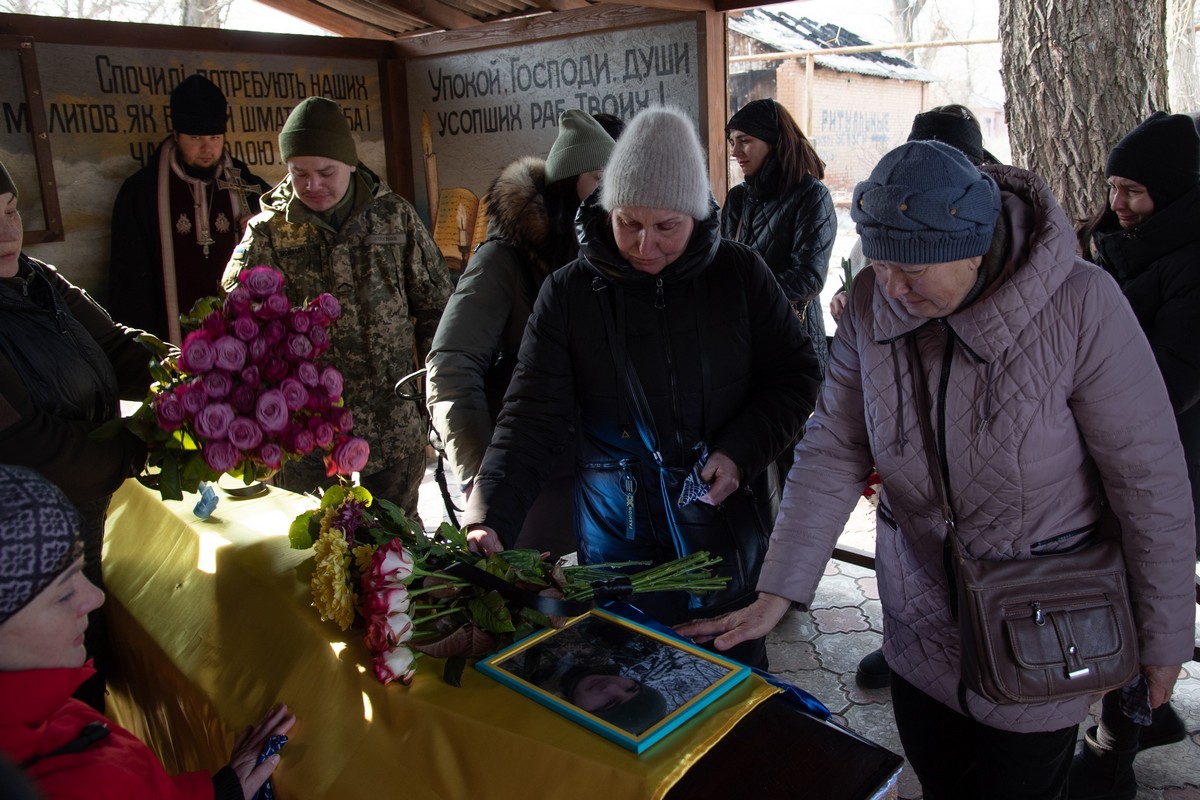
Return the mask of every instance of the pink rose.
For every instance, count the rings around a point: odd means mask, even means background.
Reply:
[[[205,443],[201,448],[205,462],[212,469],[217,472],[225,472],[232,468],[238,463],[240,455],[236,447],[227,441],[222,440]]]
[[[252,303],[252,297],[249,291],[243,286],[237,286],[228,293],[225,303],[225,308],[236,314],[244,314],[251,311]]]
[[[248,453],[256,448],[263,442],[263,432],[259,425],[248,417],[238,416],[231,422],[228,432],[228,438],[230,443],[243,453]]]
[[[285,429],[289,420],[289,413],[283,393],[277,389],[271,389],[260,394],[257,400],[255,417],[265,432],[276,433]]]
[[[321,448],[327,448],[332,444],[335,433],[331,425],[318,418],[312,418],[309,422],[309,428],[313,435],[316,445]]]
[[[296,432],[293,439],[292,449],[300,454],[305,455],[311,452],[315,447],[315,441],[311,432],[301,429]]]
[[[185,418],[185,410],[183,405],[173,393],[161,393],[155,398],[154,407],[159,427],[168,432],[176,430],[181,426]]]
[[[241,379],[243,383],[251,387],[257,387],[260,382],[260,372],[259,367],[254,364],[243,369],[240,374]]]
[[[248,346],[248,356],[252,363],[256,365],[263,363],[268,356],[270,349],[270,343],[266,340],[265,336],[261,336],[251,341]]]
[[[366,614],[370,616],[379,615],[406,614],[410,611],[411,600],[407,586],[402,583],[387,583],[377,587],[373,584],[372,573],[369,572],[363,575],[364,592],[366,593]]]
[[[308,336],[313,345],[315,356],[327,351],[330,345],[329,335],[327,329],[323,327],[313,327],[308,331]]]
[[[279,388],[283,395],[288,409],[294,411],[304,407],[308,399],[308,391],[300,381],[293,377],[288,377],[281,382]]]
[[[197,374],[205,372],[212,368],[216,359],[216,354],[208,334],[203,330],[197,330],[188,334],[184,339],[178,361],[178,365],[181,370],[188,373]]]
[[[266,298],[282,290],[284,279],[282,274],[269,266],[259,265],[240,273],[238,277],[239,281],[249,292],[253,298],[258,299]]]
[[[336,442],[330,454],[325,457],[327,476],[331,477],[336,474],[349,475],[356,472],[361,472],[368,462],[369,454],[369,446],[365,439],[357,437],[343,437]]]
[[[369,573],[371,586],[380,588],[405,584],[413,576],[415,561],[410,551],[404,547],[399,539],[393,538],[378,547],[373,555]]]
[[[259,334],[260,327],[256,320],[249,313],[240,314],[234,319],[232,327],[234,335],[240,340],[244,342],[250,342]]]
[[[271,443],[267,443],[260,446],[257,456],[258,460],[265,466],[270,469],[278,469],[282,467],[283,459],[283,449],[277,444]]]
[[[214,370],[205,374],[202,379],[202,384],[207,397],[214,399],[221,399],[227,396],[230,392],[232,388],[232,381],[229,375],[225,372]]]
[[[316,387],[319,383],[319,372],[317,368],[313,363],[305,361],[299,363],[296,367],[296,376],[306,387]]]
[[[364,639],[372,653],[381,653],[411,640],[413,633],[413,622],[407,613],[397,613],[395,614],[377,614],[369,617],[367,635]]]
[[[226,402],[208,404],[195,416],[195,428],[198,435],[211,441],[223,439],[227,436],[229,427],[235,416],[233,408]]]
[[[348,433],[353,427],[353,415],[349,408],[344,406],[331,408],[326,418],[333,427],[340,433]]]
[[[313,346],[311,341],[307,335],[301,334],[291,334],[287,340],[287,357],[291,360],[298,361],[307,359],[311,357],[313,350]]]
[[[206,315],[202,322],[202,329],[210,335],[214,339],[225,334],[225,320],[222,314],[216,310]]]
[[[254,413],[256,398],[256,392],[251,386],[244,384],[239,384],[233,391],[229,401],[236,411],[240,414],[248,415]]]
[[[343,389],[343,377],[339,370],[333,367],[325,367],[321,374],[321,385],[328,394],[331,401],[335,401],[341,396]]]
[[[208,403],[208,395],[201,378],[197,378],[176,389],[180,400],[188,417],[193,419]]]
[[[271,295],[265,298],[258,307],[254,310],[254,314],[260,319],[269,320],[277,320],[284,316],[290,311],[291,306],[287,296],[281,293]]]
[[[400,646],[388,651],[375,655],[373,663],[376,676],[384,685],[397,680],[406,685],[411,682],[415,674],[415,655],[410,649],[404,646]]]
[[[293,309],[288,316],[288,326],[290,330],[296,333],[306,333],[311,326],[311,321],[308,312],[301,309]]]

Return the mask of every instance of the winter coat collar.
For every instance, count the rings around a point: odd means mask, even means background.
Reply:
[[[1010,277],[980,300],[949,315],[945,320],[960,341],[982,361],[991,362],[1008,349],[1020,333],[1042,309],[1056,290],[1066,279],[1074,259],[1074,235],[1069,221],[1044,182],[1031,172],[1008,166],[988,166],[981,169],[997,181],[1002,191],[1002,211],[1009,224],[1008,265],[1019,265]],[[931,321],[909,315],[900,302],[889,299],[878,285],[872,297],[873,337],[880,342],[889,342],[911,333]]]
[[[0,706],[0,749],[19,764],[36,755],[39,739],[49,720],[70,698],[79,685],[96,673],[89,663],[85,667],[0,672],[0,696],[6,699]]]
[[[782,181],[782,168],[779,161],[772,152],[767,155],[758,173],[753,176],[746,176],[744,180],[750,197],[755,200],[763,200],[779,195]]]
[[[1195,223],[1200,217],[1200,185],[1192,190],[1136,227],[1127,230],[1121,229],[1114,213],[1109,209],[1102,219],[1094,241],[1099,260],[1111,270],[1122,285],[1147,270],[1157,261],[1191,244],[1200,242],[1200,230]]]
[[[291,176],[289,175],[268,193],[262,196],[260,201],[264,211],[270,211],[284,215],[288,222],[296,223],[311,222],[315,224],[322,224],[318,215],[305,209],[301,212],[289,205],[295,196]],[[374,199],[389,191],[379,176],[359,161],[352,178],[357,184],[356,208],[351,212],[350,217],[354,217],[371,204]]]
[[[599,204],[599,191],[586,200],[580,210],[578,220],[580,235],[580,255],[585,267],[603,280],[631,287],[654,285],[660,278],[664,284],[688,281],[700,274],[712,261],[721,242],[719,208],[710,196],[710,214],[705,220],[698,221],[684,253],[656,276],[637,271],[618,251],[612,231],[608,213]]]
[[[539,158],[524,157],[506,167],[487,190],[488,239],[501,239],[519,250],[542,275],[548,274],[561,265],[545,261],[552,249],[546,246],[550,240],[552,223],[548,214],[543,194],[545,187],[545,161]]]

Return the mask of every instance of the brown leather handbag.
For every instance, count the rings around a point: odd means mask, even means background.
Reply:
[[[961,681],[968,688],[997,704],[1034,704],[1107,691],[1129,685],[1140,669],[1137,637],[1130,599],[1118,521],[1104,503],[1100,520],[1091,530],[1079,531],[1082,545],[1017,560],[977,560],[967,556],[959,540],[947,483],[949,467],[937,452],[931,421],[931,403],[914,340],[910,339],[921,432],[932,475],[938,476],[948,551],[947,572],[950,583],[952,611],[956,611],[961,641]]]

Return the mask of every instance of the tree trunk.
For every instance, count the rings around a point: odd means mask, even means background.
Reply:
[[[1006,96],[1006,112],[1014,164],[1037,173],[1046,181],[1074,223],[1088,218],[1105,199],[1104,164],[1110,149],[1134,126],[1167,103],[1166,0],[1142,0],[1134,14],[1126,0],[1058,0],[1053,3],[1001,0],[999,25],[1002,41],[1002,73]]]
[[[914,41],[915,22],[928,0],[892,0],[892,19],[894,39],[894,43],[910,42]],[[909,49],[898,52],[901,57],[911,62],[914,58],[914,51]]]
[[[1194,26],[1196,0],[1168,0],[1167,17],[1167,45],[1170,58],[1169,82],[1171,109],[1179,113],[1200,111],[1200,82],[1197,75]]]

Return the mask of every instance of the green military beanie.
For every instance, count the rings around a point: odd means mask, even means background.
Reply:
[[[305,99],[293,109],[279,135],[280,150],[284,161],[297,157],[312,156],[330,158],[356,167],[358,161],[356,147],[348,122],[337,104],[328,98],[314,96]]]
[[[545,180],[547,185],[603,168],[607,162],[615,143],[613,139],[593,117],[579,110],[568,110],[561,115],[559,122],[559,133],[547,157],[545,165]]]
[[[0,195],[12,192],[15,199],[18,195],[17,188],[10,175],[3,163],[0,163]]]

